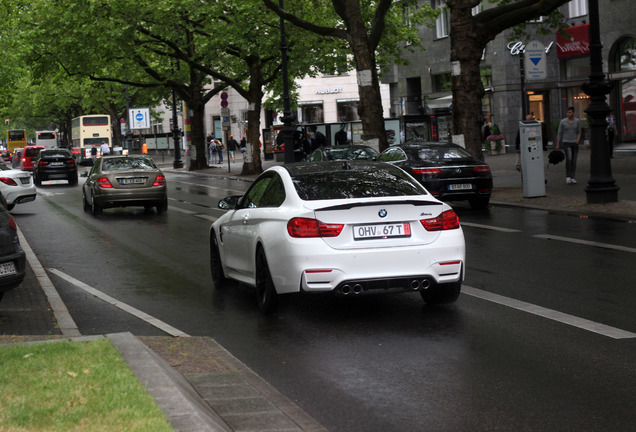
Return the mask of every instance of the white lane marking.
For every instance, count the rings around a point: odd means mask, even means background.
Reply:
[[[110,304],[141,319],[167,333],[173,336],[182,337],[189,337],[189,335],[150,315],[131,306],[121,302],[94,288],[64,273],[60,270],[51,268],[49,271],[71,283],[77,287]]]
[[[28,263],[35,275],[50,305],[62,335],[71,337],[82,336],[76,324],[47,274],[37,257],[18,226],[18,234],[20,243],[26,255]]]
[[[213,222],[217,220],[218,218],[216,217],[204,214],[195,214],[194,217],[196,217]]]
[[[239,195],[245,194],[245,190],[238,190],[226,187],[220,186],[215,186],[205,185],[198,183],[181,181],[177,181],[180,183],[190,185],[216,190],[223,190],[228,191],[235,192]]]
[[[578,317],[517,300],[492,293],[468,286],[462,284],[462,293],[485,300],[553,320],[568,325],[615,339],[621,339],[636,338],[636,333],[634,333]]]
[[[174,211],[189,215],[193,215],[197,213],[196,212],[180,208],[170,205],[169,208],[170,210],[174,210]]]
[[[636,253],[636,248],[632,248],[623,246],[609,244],[597,242],[583,240],[565,237],[557,236],[546,234],[542,234],[533,236],[535,237],[548,240],[556,240],[573,243],[591,246],[622,251]]]
[[[522,232],[519,230],[513,229],[479,224],[460,221],[460,225],[465,226],[483,229],[493,230],[496,231],[513,233],[514,232]]]

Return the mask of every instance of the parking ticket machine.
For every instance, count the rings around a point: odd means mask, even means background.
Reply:
[[[520,141],[520,151],[522,171],[523,193],[523,197],[537,197],[546,195],[545,188],[545,177],[543,151],[542,134],[541,123],[533,120],[519,121]]]

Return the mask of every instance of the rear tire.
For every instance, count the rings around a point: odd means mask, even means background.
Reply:
[[[219,249],[218,241],[216,237],[216,233],[213,231],[211,231],[210,236],[210,261],[211,275],[215,288],[219,289],[223,287],[227,281],[227,279],[224,274]]]
[[[76,175],[69,177],[68,183],[73,186],[78,184],[78,176]]]
[[[101,214],[103,209],[102,208],[97,202],[93,193],[91,195],[91,211],[93,216],[97,216]]]
[[[440,304],[447,304],[455,302],[459,296],[461,289],[461,280],[457,281],[458,282],[439,284],[422,291],[421,289],[420,294],[425,303],[433,305]]]
[[[166,212],[167,212],[168,206],[168,204],[167,199],[166,199],[156,206],[156,210],[158,214],[162,214]]]
[[[277,293],[273,282],[271,276],[266,257],[263,248],[259,246],[256,252],[256,293],[258,305],[262,314],[269,314],[277,309]]]

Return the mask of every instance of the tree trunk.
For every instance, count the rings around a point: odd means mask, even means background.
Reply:
[[[205,104],[203,98],[203,94],[200,87],[192,85],[188,104],[188,108],[191,114],[190,117],[190,139],[191,137],[190,145],[195,148],[196,157],[193,159],[191,156],[189,170],[191,171],[208,168],[206,155],[204,122],[205,112]]]
[[[483,41],[476,29],[472,19],[470,2],[464,1],[462,6],[456,4],[451,15],[451,62],[459,62],[461,74],[453,76],[452,94],[453,98],[452,110],[453,126],[453,134],[463,134],[466,149],[476,158],[483,160],[481,136],[482,112],[482,98],[485,93],[480,74],[480,64],[483,48],[487,41]]]
[[[349,43],[355,59],[357,74],[360,101],[358,111],[363,127],[363,140],[377,140],[380,152],[389,147],[385,131],[381,97],[374,50],[370,48],[367,32],[358,9],[357,13],[347,13],[347,25],[349,29]]]
[[[259,139],[260,133],[260,117],[263,95],[263,86],[262,73],[259,63],[255,62],[250,64],[250,82],[247,96],[248,108],[248,121],[247,142],[252,150],[252,162],[245,161],[242,168],[241,175],[248,175],[259,174],[263,172],[261,157],[261,144]]]

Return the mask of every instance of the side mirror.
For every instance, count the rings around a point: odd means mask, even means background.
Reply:
[[[220,209],[229,210],[236,208],[237,205],[241,197],[241,195],[236,195],[234,196],[229,196],[224,198],[219,201],[218,206]]]

